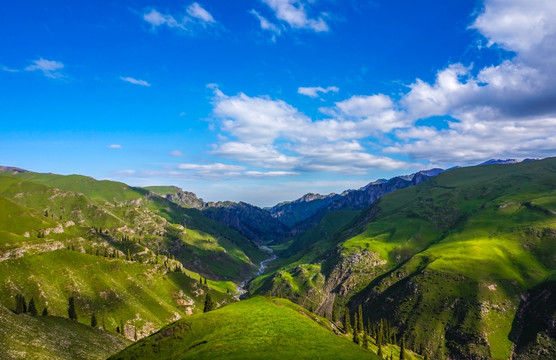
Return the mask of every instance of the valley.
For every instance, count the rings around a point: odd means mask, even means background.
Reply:
[[[58,359],[111,357],[117,359],[244,357],[256,347],[263,358],[315,358],[316,354],[329,354],[329,358],[399,358],[402,351],[406,359],[551,359],[556,353],[554,274],[556,270],[556,158],[542,160],[429,171],[370,183],[363,188],[325,196],[312,194],[265,210],[245,203],[206,203],[194,194],[175,187],[137,187],[75,175],[40,174],[7,167],[0,175],[0,295],[2,329],[0,339],[7,360],[27,356]],[[25,306],[32,299],[41,316],[20,310],[17,298],[23,296]],[[68,300],[75,303],[76,321],[68,320]],[[40,345],[25,346],[24,337],[42,338]],[[53,342],[44,336],[51,332],[61,341]],[[206,312],[208,297],[214,310]],[[76,353],[73,346],[89,350]],[[73,333],[81,334],[78,344]]]

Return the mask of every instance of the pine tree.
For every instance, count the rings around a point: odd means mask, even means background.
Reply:
[[[206,277],[204,280],[204,284],[207,285],[207,280]]]
[[[210,294],[207,293],[205,300],[204,307],[204,312],[208,312],[215,309],[215,304],[212,299],[210,295]]]
[[[359,305],[358,310],[358,328],[360,332],[363,331],[364,326],[363,323],[363,314],[362,305]]]
[[[362,344],[364,349],[368,349],[369,347],[368,334],[366,329],[364,329],[363,334],[363,339]]]
[[[352,331],[350,317],[349,311],[348,307],[345,307],[344,312],[344,329],[346,333],[348,333]]]
[[[120,331],[120,327],[118,325],[116,328],[116,331],[119,335]]]
[[[120,319],[120,330],[123,336],[125,337],[125,328],[124,323],[122,319]]]
[[[33,316],[37,316],[38,314],[38,312],[36,308],[34,298],[32,297],[29,303],[28,310],[29,314]]]
[[[129,248],[128,247],[127,252],[126,260],[129,261],[131,260],[131,256]]]
[[[382,336],[380,332],[379,332],[377,336],[377,345],[378,349],[377,354],[378,356],[382,357]]]
[[[334,323],[336,323],[338,319],[337,318],[337,310],[336,306],[333,306],[332,312],[331,315],[331,321]]]
[[[47,307],[44,307],[43,311],[42,312],[42,316],[48,316],[48,311]]]
[[[134,326],[134,339],[136,342],[138,338],[137,333],[137,328],[138,327]]]
[[[91,327],[97,327],[97,321],[95,313],[93,312],[91,316]]]
[[[430,360],[428,353],[425,353],[424,356],[424,360]]]
[[[405,360],[405,336],[403,336],[402,339],[400,350],[400,355],[399,359],[401,360]]]
[[[77,320],[78,319],[77,314],[75,308],[75,303],[74,298],[73,296],[69,298],[68,305],[68,315],[69,319],[73,320]]]
[[[357,312],[355,315],[354,313],[354,317],[353,334],[353,342],[357,344],[361,344],[360,338],[359,335],[358,321],[357,316]]]

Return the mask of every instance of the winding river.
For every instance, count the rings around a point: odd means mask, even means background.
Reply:
[[[260,266],[257,272],[255,277],[242,281],[241,285],[236,289],[238,294],[234,296],[239,300],[241,296],[247,292],[246,287],[247,284],[256,277],[261,276],[264,272],[266,268],[266,264],[269,262],[274,261],[277,257],[274,253],[273,249],[270,248],[266,246],[259,247],[263,250],[268,252],[271,257],[268,258],[260,262]]]

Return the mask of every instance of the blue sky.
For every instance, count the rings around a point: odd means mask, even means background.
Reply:
[[[117,2],[23,1],[9,3],[0,16],[0,163],[41,172],[76,173],[138,185],[175,184],[208,200],[241,200],[263,206],[297,198],[307,192],[329,193],[362,186],[371,181],[437,166],[470,165],[492,158],[548,157],[556,150],[556,48],[556,3],[550,0],[418,1],[257,0],[228,2],[208,1],[121,1]]]

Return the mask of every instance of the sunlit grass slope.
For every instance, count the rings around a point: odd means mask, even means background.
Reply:
[[[251,299],[231,304],[217,310],[183,319],[162,329],[157,333],[140,341],[110,359],[268,359],[379,359],[375,355],[354,344],[351,340],[333,333],[329,322],[284,299],[256,297]]]

